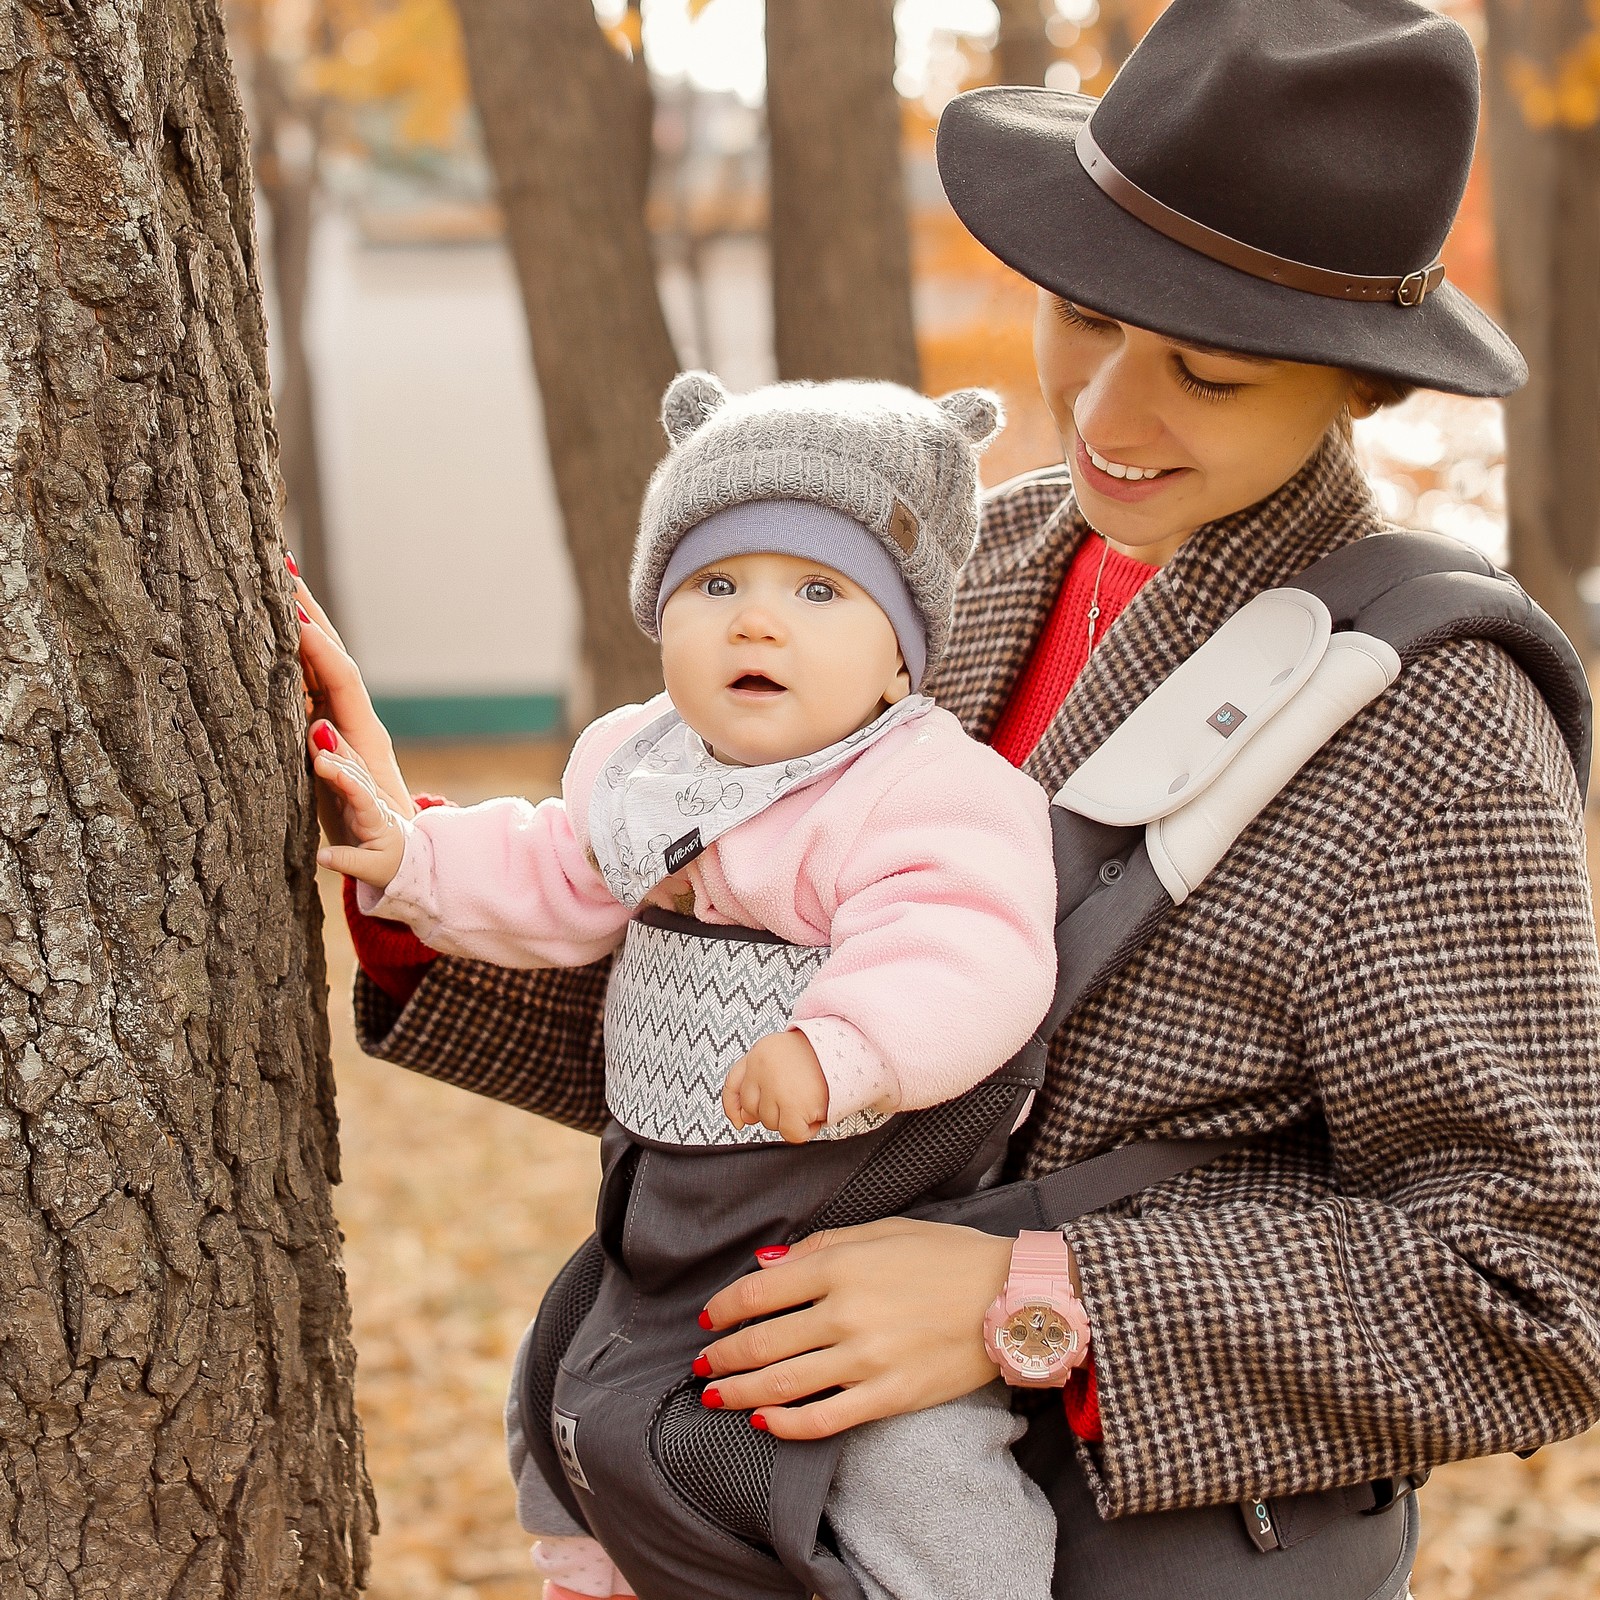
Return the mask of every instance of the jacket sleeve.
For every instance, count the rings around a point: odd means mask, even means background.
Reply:
[[[611,958],[581,967],[518,971],[445,955],[427,967],[415,991],[402,1007],[383,992],[365,971],[356,972],[354,1006],[358,1042],[363,1052],[587,1132],[600,1133],[606,1123],[603,1012]]]
[[[832,952],[795,1007],[794,1024],[810,1038],[828,1079],[830,1123],[866,1106],[909,1110],[950,1099],[1004,1064],[1027,1040],[1048,1008],[1055,981],[1054,911],[1056,894],[1047,798],[1038,785],[987,751],[971,745],[965,766],[947,759],[913,770],[877,799],[839,869],[830,928]]]
[[[1305,1058],[1322,1100],[1339,1192],[1312,1202],[1257,1201],[1084,1218],[1066,1230],[1077,1248],[1095,1340],[1103,1444],[1086,1452],[1103,1515],[1114,1515],[1358,1483],[1463,1458],[1530,1447],[1581,1431],[1600,1417],[1600,965],[1577,809],[1525,783],[1462,794],[1370,863],[1341,914],[1302,956],[1296,985]]]

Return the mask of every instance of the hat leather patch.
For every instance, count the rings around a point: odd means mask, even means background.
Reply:
[[[888,530],[890,537],[908,556],[914,552],[919,534],[919,525],[916,516],[906,504],[897,498],[890,518]]]

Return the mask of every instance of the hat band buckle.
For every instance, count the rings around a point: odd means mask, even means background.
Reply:
[[[1214,260],[1262,280],[1325,297],[1363,303],[1390,301],[1405,309],[1417,306],[1444,281],[1445,267],[1436,259],[1429,267],[1400,276],[1374,276],[1342,273],[1268,252],[1212,228],[1166,205],[1124,175],[1100,149],[1087,120],[1077,135],[1075,147],[1078,160],[1090,178],[1120,208],[1167,237]]]

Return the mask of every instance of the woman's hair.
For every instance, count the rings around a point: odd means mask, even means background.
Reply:
[[[1354,382],[1354,390],[1376,410],[1398,405],[1417,391],[1418,385],[1383,374],[1366,372],[1352,369],[1350,375]],[[1351,413],[1346,408],[1336,425],[1348,443],[1353,438]]]

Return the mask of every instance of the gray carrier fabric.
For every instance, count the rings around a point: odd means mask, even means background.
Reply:
[[[517,1401],[528,1448],[554,1493],[601,1540],[644,1600],[862,1600],[860,1586],[839,1559],[822,1516],[838,1442],[783,1443],[751,1428],[744,1414],[705,1409],[690,1364],[705,1340],[696,1317],[710,1296],[751,1269],[755,1248],[893,1214],[936,1216],[1002,1234],[1065,1222],[1239,1147],[1241,1140],[1135,1142],[1035,1182],[988,1186],[1025,1099],[1043,1078],[1044,1040],[1173,910],[1147,855],[1142,829],[1106,827],[1052,806],[1058,889],[1059,989],[1051,1016],[1014,1062],[957,1100],[807,1146],[729,1139],[719,1126],[721,1073],[760,1035],[782,1025],[817,952],[790,951],[765,936],[648,912],[628,941],[607,1015],[608,1046],[616,1049],[615,1120],[605,1134],[597,1231],[554,1282],[519,1356]],[[1114,1594],[1130,1600],[1396,1600],[1406,1589],[1418,1527],[1410,1482],[1363,1485],[1244,1507],[1215,1507],[1099,1522],[1053,1395],[1021,1397],[1033,1420],[1017,1454],[1048,1494],[1059,1520],[1057,1594]],[[1572,647],[1513,581],[1453,540],[1410,534],[1371,537],[1323,559],[1296,581],[1326,602],[1336,625],[1388,640],[1404,661],[1444,639],[1486,638],[1508,649],[1545,695],[1585,785],[1591,725],[1587,683]]]
[[[607,1106],[619,1123],[635,1136],[654,1143],[701,1146],[782,1142],[780,1135],[759,1125],[735,1130],[724,1114],[721,1097],[725,1077],[754,1040],[788,1027],[795,1003],[830,953],[829,948],[800,946],[748,929],[726,930],[731,937],[715,937],[721,930],[654,908],[641,912],[629,925],[607,989],[605,1016]],[[817,1138],[847,1138],[883,1124],[887,1115],[865,1110],[819,1132]],[[701,935],[690,940],[679,936],[687,926]]]

